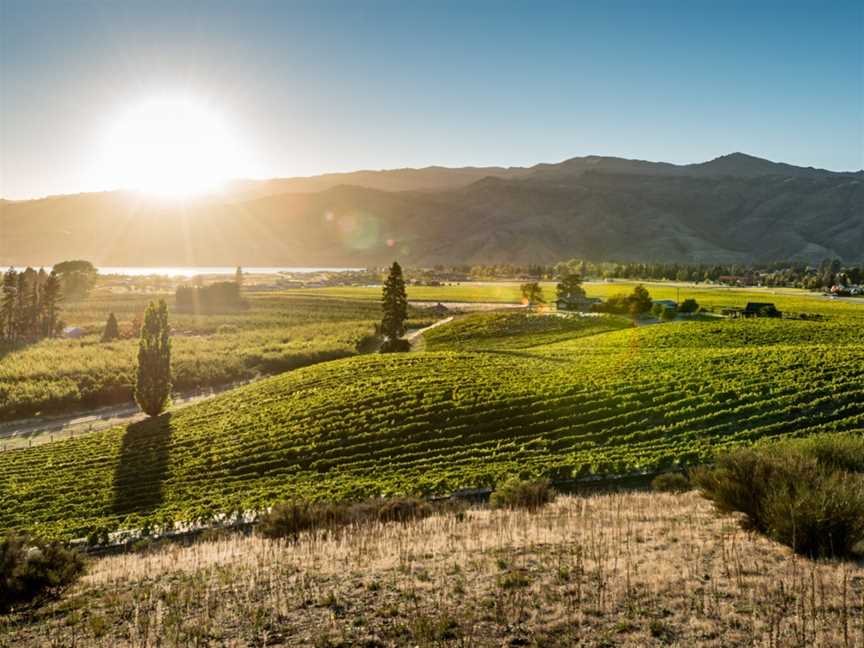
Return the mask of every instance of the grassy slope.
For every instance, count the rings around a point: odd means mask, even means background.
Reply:
[[[440,515],[416,523],[367,526],[338,536],[305,534],[294,544],[235,535],[185,546],[174,545],[98,559],[90,563],[88,576],[59,602],[34,614],[0,618],[0,646],[82,645],[100,647],[151,643],[168,647],[200,645],[332,646],[460,646],[629,647],[807,646],[817,648],[864,645],[861,590],[864,567],[853,564],[791,558],[784,548],[738,528],[729,517],[719,517],[694,492],[681,495],[632,493],[561,499],[538,513],[471,510],[462,515]]]
[[[616,472],[705,459],[717,445],[745,442],[762,436],[864,428],[864,351],[859,320],[851,316],[826,322],[758,321],[681,323],[608,332],[537,347],[359,357],[306,368],[256,384],[153,421],[26,450],[0,453],[0,528],[18,527],[74,536],[98,525],[138,525],[143,515],[161,519],[204,517],[216,512],[260,507],[285,497],[348,498],[400,492],[439,493],[466,486],[490,485],[509,473],[566,478],[576,474]]]

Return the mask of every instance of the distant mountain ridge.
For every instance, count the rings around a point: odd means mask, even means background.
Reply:
[[[530,167],[427,168],[353,172],[312,177],[233,182],[225,194],[175,205],[124,192],[89,193],[25,201],[0,201],[0,265],[51,264],[65,258],[87,258],[100,265],[380,265],[396,258],[413,265],[446,263],[552,262],[573,257],[638,261],[737,262],[796,260],[815,262],[830,256],[849,262],[864,262],[864,171],[836,172],[779,163],[735,152],[703,163],[683,165],[599,156],[576,157],[556,164],[540,164]]]

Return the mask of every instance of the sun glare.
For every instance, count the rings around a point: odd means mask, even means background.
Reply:
[[[218,190],[227,179],[244,174],[242,155],[237,143],[218,113],[205,104],[186,99],[161,99],[146,102],[121,115],[108,133],[104,162],[103,179],[111,186],[127,188],[166,197],[188,197]]]

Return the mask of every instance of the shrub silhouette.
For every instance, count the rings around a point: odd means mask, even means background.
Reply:
[[[76,552],[68,550],[61,544],[56,542],[46,542],[19,535],[9,535],[0,539],[0,615],[24,606],[37,605],[49,599],[57,596],[80,577],[85,569],[82,557]]]
[[[701,492],[720,512],[742,512],[745,516],[744,525],[790,547],[796,552],[814,557],[851,556],[864,550],[864,437],[836,433],[819,435],[806,439],[784,441],[733,450],[720,455],[715,466],[694,470],[690,478]]]
[[[680,473],[671,472],[659,475],[652,480],[651,485],[653,490],[659,492],[665,492],[676,493],[685,492],[690,489],[690,483],[686,476]]]

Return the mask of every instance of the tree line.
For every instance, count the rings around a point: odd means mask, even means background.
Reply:
[[[738,263],[720,264],[661,262],[646,263],[603,261],[602,262],[575,258],[554,264],[524,264],[436,265],[428,276],[422,276],[427,279],[437,275],[462,276],[466,279],[518,278],[540,280],[555,280],[571,274],[577,274],[586,279],[629,279],[651,281],[662,280],[696,282],[717,282],[724,278],[739,279],[768,286],[783,286],[804,288],[813,290],[828,289],[834,285],[859,285],[864,283],[864,264],[844,263],[838,259],[826,259],[817,264],[794,261],[781,261],[769,263]],[[417,270],[411,270],[412,276],[417,274]]]
[[[32,341],[48,337],[54,337],[62,331],[63,324],[59,317],[61,296],[61,283],[56,270],[48,274],[42,267],[39,271],[29,267],[20,272],[11,267],[3,276],[0,303],[0,338],[4,341]]]

